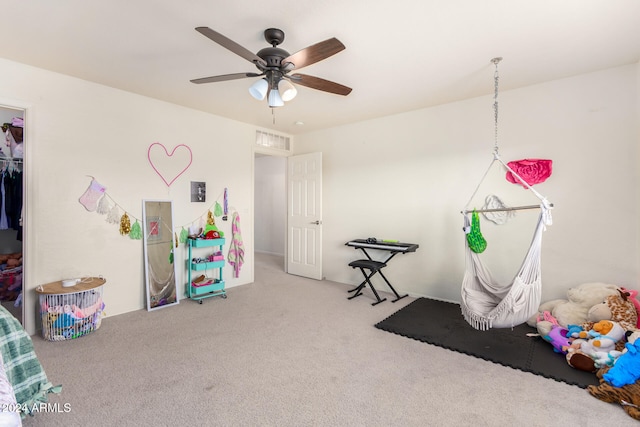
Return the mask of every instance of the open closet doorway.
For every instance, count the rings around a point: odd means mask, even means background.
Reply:
[[[24,325],[24,305],[22,289],[23,281],[23,225],[24,167],[23,161],[24,155],[24,130],[25,110],[0,104],[0,123],[2,127],[2,140],[0,144],[0,304]]]
[[[274,156],[255,153],[254,158],[254,254],[255,264],[254,271],[256,281],[263,280],[270,270],[285,271],[286,225],[286,178],[287,158],[282,156]]]

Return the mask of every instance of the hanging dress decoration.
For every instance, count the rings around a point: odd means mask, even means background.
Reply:
[[[143,236],[142,226],[139,219],[127,213],[126,209],[120,209],[120,205],[106,192],[106,187],[98,183],[93,176],[89,176],[91,182],[83,194],[79,197],[79,201],[87,211],[97,213],[101,215],[106,215],[106,222],[118,226],[119,231],[122,236],[127,235],[133,240],[142,240]],[[224,238],[225,233],[216,226],[215,217],[222,217],[226,222],[228,210],[228,189],[224,187],[224,194],[217,198],[223,197],[222,205],[218,200],[207,209],[206,216],[202,215],[194,220],[186,230],[186,225],[180,226],[181,231],[177,233],[177,228],[171,231],[174,235],[175,245],[169,255],[170,262],[174,261],[174,250],[178,248],[181,243],[187,243],[190,236],[212,239]],[[0,229],[8,224],[9,218],[0,218]],[[243,253],[239,254],[238,271],[243,261]],[[235,227],[239,235],[239,226],[236,222]],[[192,224],[199,220],[199,227]],[[3,201],[4,194],[2,194],[0,201]],[[0,178],[6,178],[0,174]],[[0,188],[5,188],[3,184]],[[241,246],[241,237],[239,241]]]
[[[541,297],[541,256],[542,234],[546,226],[552,223],[550,210],[553,205],[543,196],[535,190],[513,169],[499,157],[497,141],[497,128],[498,106],[497,102],[498,86],[497,65],[502,58],[495,58],[491,61],[497,66],[494,74],[495,90],[494,102],[495,132],[495,143],[492,162],[463,210],[465,232],[470,229],[468,215],[472,214],[472,223],[479,211],[467,209],[490,169],[496,162],[501,165],[540,200],[540,205],[486,209],[493,212],[505,209],[509,211],[523,209],[540,208],[540,213],[530,246],[518,272],[510,283],[504,284],[497,283],[490,271],[483,263],[479,254],[474,249],[475,240],[465,239],[466,262],[461,292],[461,311],[466,321],[476,329],[485,330],[492,328],[508,328],[521,324],[538,311]]]

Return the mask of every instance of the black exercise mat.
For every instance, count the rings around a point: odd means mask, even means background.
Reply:
[[[595,374],[573,369],[567,363],[564,355],[554,352],[552,346],[539,337],[529,337],[526,333],[536,333],[534,329],[525,324],[517,326],[512,329],[491,329],[487,331],[479,331],[470,326],[464,319],[459,305],[425,298],[421,298],[414,301],[389,317],[375,325],[379,329],[469,355],[517,369],[585,388],[590,384],[598,385],[599,382]]]

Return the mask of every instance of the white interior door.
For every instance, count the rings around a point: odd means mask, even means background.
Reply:
[[[287,273],[322,280],[322,153],[312,153],[288,157],[287,192],[287,233],[288,237],[287,254]]]

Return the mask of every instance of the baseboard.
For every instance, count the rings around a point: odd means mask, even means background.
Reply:
[[[268,255],[280,256],[284,257],[284,253],[277,253],[265,251],[257,250],[257,249],[253,251],[256,253]]]

